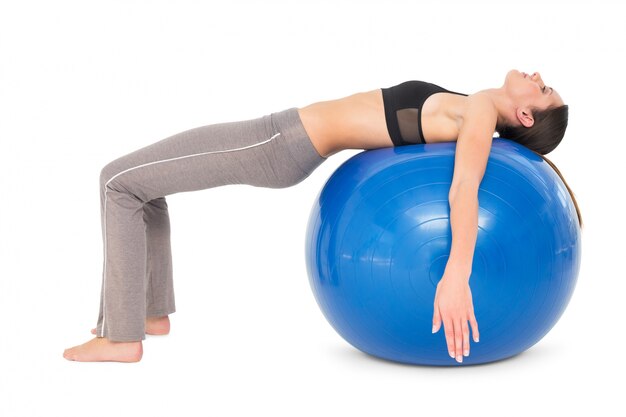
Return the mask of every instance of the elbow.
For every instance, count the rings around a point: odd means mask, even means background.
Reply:
[[[460,190],[465,191],[477,196],[480,183],[480,181],[470,180],[464,180],[451,185],[448,197],[449,202],[452,203]]]

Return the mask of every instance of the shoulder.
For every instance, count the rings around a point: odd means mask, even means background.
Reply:
[[[475,107],[479,107],[485,110],[496,111],[495,104],[492,99],[485,91],[480,91],[473,94],[468,95],[468,105]]]
[[[451,189],[456,189],[460,183],[467,181],[478,185],[482,181],[490,152],[493,139],[493,134],[497,119],[497,109],[488,94],[479,93],[468,96],[463,118],[463,123],[460,129],[456,147],[454,173]]]
[[[496,124],[498,115],[497,109],[491,97],[487,94],[483,92],[479,92],[469,95],[467,98],[465,113],[463,119],[463,126],[467,125],[474,126],[478,125],[487,127],[494,128]]]

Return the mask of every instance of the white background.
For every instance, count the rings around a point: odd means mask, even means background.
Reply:
[[[572,412],[610,414],[623,407],[624,343],[624,236],[626,232],[623,210],[624,150],[624,7],[602,2],[550,2],[289,1],[1,1],[0,14],[0,416],[221,415],[542,415]],[[502,85],[507,70],[540,71],[546,83],[559,91],[570,108],[570,122],[564,142],[550,155],[576,193],[585,222],[582,265],[576,292],[560,322],[537,345],[511,360],[480,366],[442,368],[401,365],[369,357],[349,345],[327,324],[310,291],[303,255],[306,222],[315,196],[335,169],[359,150],[336,153],[299,186],[278,190],[239,185],[167,196],[171,216],[177,314],[172,315],[172,334],[145,340],[143,361],[133,364],[68,362],[62,358],[63,349],[87,341],[97,318],[102,269],[102,247],[98,184],[100,168],[113,159],[181,131],[201,125],[259,117],[268,113],[415,79],[433,82],[452,90],[469,93]]]

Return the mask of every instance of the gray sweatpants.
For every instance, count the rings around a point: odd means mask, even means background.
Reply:
[[[107,164],[100,173],[101,211],[104,257],[100,308],[96,335],[114,341],[137,341],[145,339],[145,317],[150,316],[163,316],[175,312],[169,216],[165,196],[181,192],[194,191],[231,184],[246,184],[258,187],[283,188],[297,184],[309,176],[325,159],[314,148],[302,124],[296,107],[251,120],[207,125],[182,132],[130,153]]]

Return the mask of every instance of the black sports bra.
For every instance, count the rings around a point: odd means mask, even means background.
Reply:
[[[450,91],[434,84],[421,81],[408,81],[389,88],[382,88],[383,101],[384,105],[386,122],[389,134],[395,146],[400,146],[414,144],[422,144],[426,143],[423,135],[421,117],[421,110],[424,103],[428,97],[436,93],[445,92],[467,96],[466,94]]]

